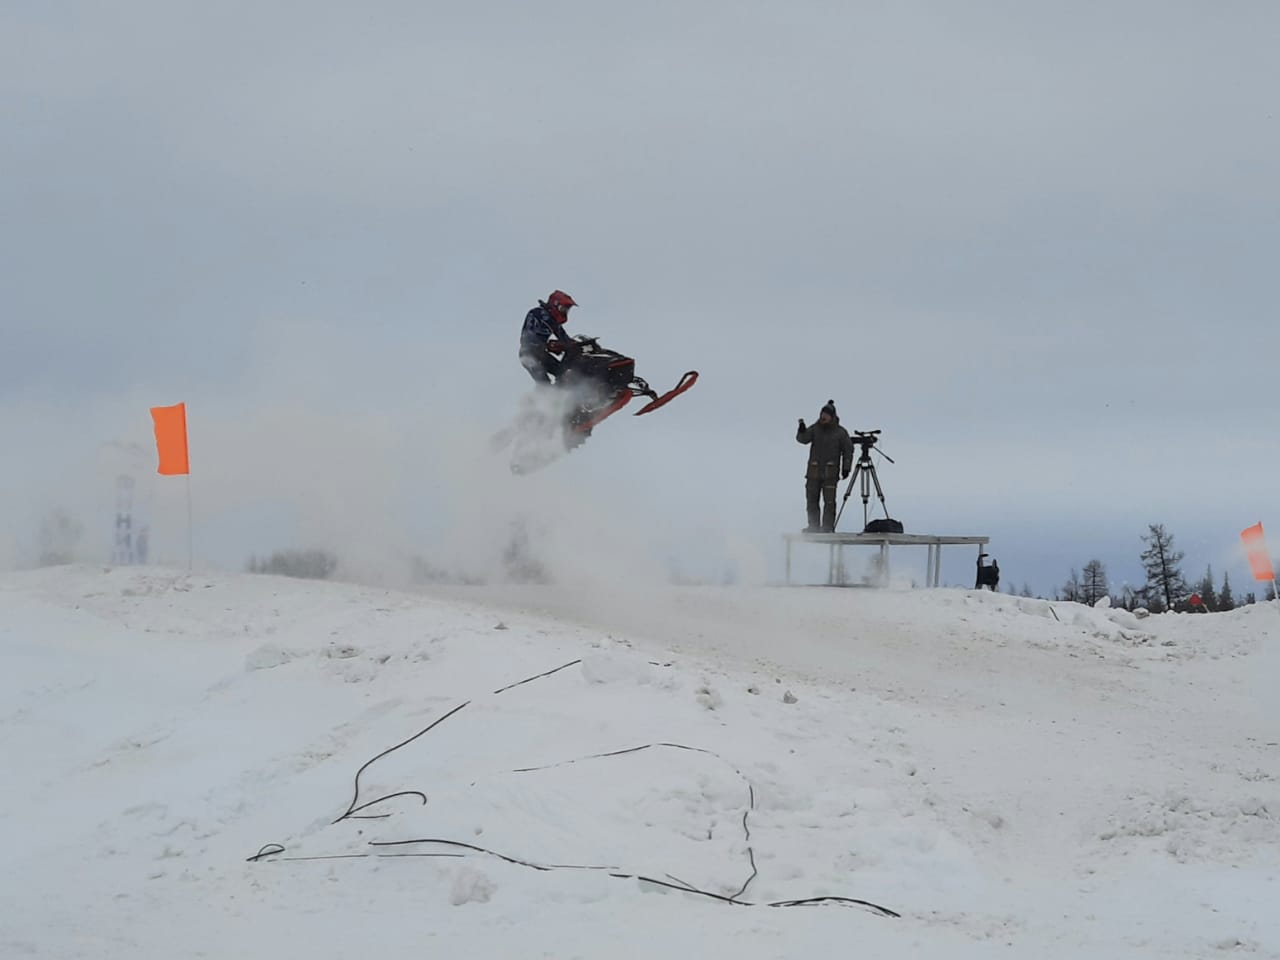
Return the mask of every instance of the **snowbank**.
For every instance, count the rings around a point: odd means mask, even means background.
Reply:
[[[1280,949],[1273,894],[1280,854],[1277,732],[1253,675],[1273,653],[1280,621],[1273,606],[1219,615],[1134,618],[1123,611],[960,591],[619,588],[604,601],[570,590],[479,587],[413,594],[259,577],[190,577],[166,571],[67,568],[0,577],[0,645],[5,657],[0,735],[11,786],[0,801],[8,867],[0,884],[0,956],[350,956],[357,953],[510,956],[823,956],[852,938],[868,955],[962,957],[1008,950],[1038,957],[1264,955]],[[766,904],[826,897],[865,901],[778,908]]]

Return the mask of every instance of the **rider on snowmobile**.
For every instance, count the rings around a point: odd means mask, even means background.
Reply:
[[[573,344],[563,333],[562,327],[567,322],[569,309],[577,304],[569,294],[556,290],[526,314],[521,333],[519,354],[520,362],[536,383],[550,383],[552,375],[559,379],[564,367],[564,360],[556,357],[554,353],[567,354]]]
[[[565,402],[553,404],[528,403],[520,421],[494,437],[495,448],[515,444],[511,467],[514,473],[526,473],[544,466],[585,441],[594,427],[639,396],[649,400],[635,415],[653,412],[691,388],[699,377],[696,371],[687,371],[674,388],[660,395],[635,373],[634,359],[600,345],[594,337],[568,338],[562,328],[575,301],[563,291],[556,290],[527,313],[521,332],[519,359],[537,386],[555,384],[557,399]]]

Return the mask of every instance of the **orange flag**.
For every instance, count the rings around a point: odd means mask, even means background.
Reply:
[[[185,402],[173,406],[149,408],[154,422],[154,429],[159,459],[158,473],[162,475],[176,475],[189,474],[189,462]]]
[[[1252,571],[1254,579],[1258,581],[1275,581],[1275,576],[1266,546],[1261,521],[1241,532],[1241,538],[1244,543]]]

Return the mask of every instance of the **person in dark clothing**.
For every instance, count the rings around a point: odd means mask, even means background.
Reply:
[[[984,565],[983,559],[988,556],[985,552],[980,554],[977,563],[977,572],[975,586],[975,590],[980,589],[984,586],[988,587],[994,592],[998,589],[1000,574],[998,562],[992,558],[989,564]]]
[[[806,474],[806,496],[808,525],[803,532],[834,532],[836,508],[836,489],[838,480],[849,477],[854,460],[854,447],[848,432],[840,425],[834,402],[830,400],[821,410],[819,420],[810,427],[800,418],[796,438],[799,443],[810,445],[810,454]],[[819,497],[822,501],[822,515],[819,521]]]
[[[563,369],[564,361],[556,357],[555,353],[567,354],[570,341],[563,336],[562,326],[567,322],[569,309],[578,304],[566,293],[556,290],[527,313],[521,330],[519,356],[522,365],[537,383],[552,383],[552,376],[558,379]]]

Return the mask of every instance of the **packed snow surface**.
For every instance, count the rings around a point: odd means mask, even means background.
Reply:
[[[261,577],[76,566],[0,576],[0,749],[3,761],[0,957],[803,957],[1280,957],[1280,608],[1266,603],[1225,614],[1152,616],[956,590],[469,586],[412,593]]]

